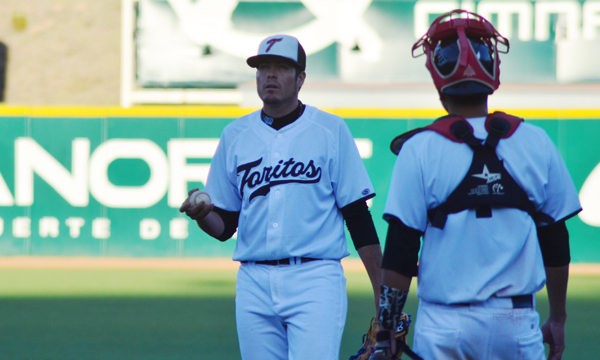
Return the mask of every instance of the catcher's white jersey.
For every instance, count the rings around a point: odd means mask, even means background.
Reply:
[[[545,282],[545,273],[534,222],[527,213],[517,209],[494,209],[492,218],[476,218],[475,210],[467,210],[449,215],[443,231],[428,224],[427,211],[443,203],[465,176],[471,164],[474,152],[467,145],[454,142],[432,131],[425,131],[414,136],[405,143],[395,163],[384,213],[396,216],[408,226],[424,232],[423,243],[420,257],[417,295],[425,301],[446,304],[484,301],[493,295],[509,296],[535,293],[543,287]],[[553,143],[542,129],[523,122],[510,138],[500,140],[496,150],[507,171],[525,191],[538,210],[550,216],[557,221],[576,213],[580,208],[576,189],[566,167]],[[474,136],[484,140],[487,136],[483,118],[467,119],[474,129]],[[487,170],[482,168],[482,176],[493,175],[483,173]]]
[[[349,254],[346,247],[343,218],[339,209],[357,200],[374,196],[373,188],[353,138],[343,119],[307,105],[303,115],[294,122],[278,131],[263,123],[259,110],[240,118],[228,125],[223,131],[218,148],[212,162],[206,188],[216,206],[229,211],[240,211],[237,242],[233,260],[271,260],[300,256],[327,259],[341,259]]]

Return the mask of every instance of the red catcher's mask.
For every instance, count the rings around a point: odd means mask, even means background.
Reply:
[[[426,34],[413,45],[412,54],[414,58],[427,54],[426,66],[432,77],[435,85],[439,93],[458,95],[466,95],[482,93],[492,94],[500,85],[500,60],[497,53],[508,53],[509,47],[509,40],[500,35],[491,23],[479,15],[468,11],[457,9],[442,15],[434,20]],[[458,49],[453,70],[446,74],[442,73],[436,65],[436,53],[444,43],[453,43],[456,38],[455,48],[458,44]],[[492,62],[491,66],[487,66],[489,70],[480,62],[481,55],[474,50],[473,46],[474,42],[481,43],[486,47]],[[506,51],[499,51],[497,47],[498,43],[502,44],[506,47]],[[423,53],[416,55],[414,51],[421,47],[423,48]],[[453,59],[444,59],[449,62]]]

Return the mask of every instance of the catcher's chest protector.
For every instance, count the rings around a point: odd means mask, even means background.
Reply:
[[[399,153],[403,143],[414,135],[422,131],[432,130],[455,142],[467,144],[473,151],[473,158],[470,168],[462,181],[442,204],[428,211],[428,217],[432,225],[443,230],[448,214],[470,209],[476,210],[476,218],[487,218],[492,217],[492,208],[516,208],[527,212],[535,219],[535,207],[525,192],[507,172],[502,161],[498,157],[495,150],[497,145],[500,140],[511,136],[523,120],[519,118],[500,112],[496,112],[487,116],[485,126],[488,136],[485,141],[475,138],[470,124],[462,117],[450,115],[438,119],[428,126],[410,131],[394,139],[391,146],[394,153]]]

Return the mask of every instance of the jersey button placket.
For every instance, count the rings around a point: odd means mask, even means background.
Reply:
[[[274,185],[270,190],[268,195],[269,199],[268,221],[267,238],[267,251],[277,254],[276,258],[285,257],[287,252],[282,246],[283,215],[285,211],[282,196],[284,185]],[[280,161],[283,161],[285,156],[284,151],[286,147],[284,138],[282,134],[277,134],[273,142],[271,150],[271,165],[273,173],[279,165],[277,173],[281,173],[281,166]],[[277,180],[281,180],[281,178],[272,177],[270,181],[272,183]]]
[[[281,246],[282,246],[281,241],[282,235],[283,221],[282,214],[284,213],[283,204],[281,197],[281,187],[285,185],[277,185],[270,188],[269,199],[269,216],[270,226],[269,232],[271,233],[270,240],[270,245],[274,251],[283,256]]]

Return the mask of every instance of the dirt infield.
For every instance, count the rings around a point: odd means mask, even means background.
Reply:
[[[239,263],[227,258],[109,258],[87,257],[55,257],[18,256],[14,257],[0,257],[0,269],[154,269],[177,270],[235,270],[239,267]],[[600,276],[600,264],[577,264],[570,265],[570,273],[577,275],[595,275]],[[365,271],[360,259],[352,258],[344,258],[341,263],[346,271]]]

